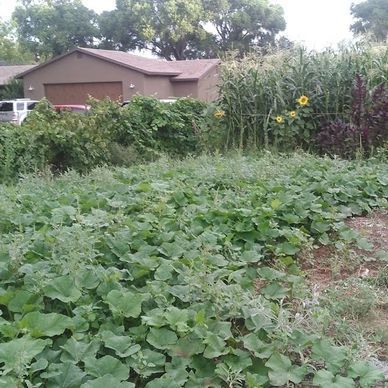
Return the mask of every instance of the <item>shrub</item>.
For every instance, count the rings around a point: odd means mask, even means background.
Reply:
[[[117,143],[124,145],[132,145],[141,150],[152,154],[164,152],[174,155],[182,156],[191,153],[195,153],[199,151],[199,131],[204,120],[204,112],[207,105],[202,101],[187,98],[179,99],[173,103],[165,103],[151,97],[136,96],[125,107],[122,112],[122,117],[121,124],[117,132]]]
[[[384,84],[380,84],[368,93],[365,80],[359,75],[356,75],[351,94],[352,98],[348,121],[341,119],[334,120],[326,123],[316,137],[320,151],[332,155],[337,155],[348,158],[354,157],[358,153],[363,153],[369,156],[377,146],[381,146],[384,142],[388,140],[388,91]]]
[[[46,164],[51,167],[54,171],[63,171],[70,168],[80,172],[84,172],[95,166],[110,162],[108,148],[110,134],[101,125],[97,125],[97,117],[93,116],[75,114],[70,112],[62,112],[59,114],[54,111],[46,104],[40,104],[31,114],[25,125],[24,130],[34,135],[37,146],[42,147],[45,151]]]
[[[47,164],[46,155],[46,148],[43,144],[39,146],[39,142],[35,133],[32,133],[24,127],[19,127],[12,124],[2,124],[0,131],[0,183],[9,180],[26,173],[44,169]]]
[[[154,98],[137,96],[124,108],[118,103],[107,99],[102,101],[90,100],[91,110],[85,115],[66,112],[57,113],[45,102],[40,103],[29,116],[22,126],[2,125],[0,133],[0,178],[4,180],[13,178],[23,173],[35,171],[47,167],[56,172],[73,169],[79,172],[85,172],[98,165],[109,164],[128,165],[138,161],[153,159],[165,153],[174,156],[183,156],[200,152],[207,147],[206,140],[211,139],[209,127],[216,126],[220,120],[213,116],[216,107],[194,99],[180,99],[171,104],[164,103]]]

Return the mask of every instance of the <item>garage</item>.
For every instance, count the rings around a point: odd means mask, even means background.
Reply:
[[[89,97],[89,95],[97,99],[103,99],[108,96],[113,100],[117,100],[122,99],[123,92],[122,87],[122,82],[92,82],[88,83],[68,83],[46,84],[44,85],[46,98],[53,104],[85,104]]]
[[[203,59],[183,61],[165,61],[160,59],[148,58],[121,51],[83,48],[78,47],[69,52],[53,58],[18,75],[23,81],[25,97],[35,100],[45,97],[54,104],[86,104],[89,94],[99,100],[108,97],[113,100],[129,100],[136,95],[153,96],[160,99],[166,99],[174,97],[194,97],[204,100],[214,100],[218,94],[218,68],[220,61],[216,59]]]

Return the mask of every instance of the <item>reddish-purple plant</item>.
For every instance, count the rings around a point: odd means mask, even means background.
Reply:
[[[324,153],[349,158],[353,157],[359,152],[369,155],[374,148],[383,144],[388,140],[388,91],[385,85],[381,84],[368,94],[366,84],[361,76],[357,75],[355,79],[352,91],[352,102],[348,122],[340,119],[324,123],[316,138],[319,150]]]

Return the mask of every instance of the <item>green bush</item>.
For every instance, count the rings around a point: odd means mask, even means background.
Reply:
[[[32,132],[23,127],[16,126],[12,124],[2,124],[0,130],[0,182],[6,181],[26,173],[32,172],[44,169],[47,164],[46,153],[46,149],[45,145],[39,145],[38,135]]]
[[[156,153],[161,152],[179,156],[200,152],[200,145],[199,138],[201,129],[205,120],[205,111],[207,104],[198,100],[186,98],[180,99],[173,103],[165,103],[151,97],[136,96],[130,102],[122,111],[122,117],[121,124],[117,133],[117,143],[124,145],[135,145],[138,149],[152,153]]]
[[[215,148],[210,129],[217,127],[219,121],[214,115],[216,107],[194,99],[180,99],[170,104],[164,103],[154,98],[137,96],[124,108],[118,103],[107,99],[103,101],[91,100],[91,111],[85,115],[68,112],[57,113],[45,101],[38,105],[21,127],[3,123],[0,127],[0,179],[5,180],[14,178],[21,174],[47,168],[59,173],[71,168],[79,172],[85,172],[96,166],[106,164],[129,165],[139,161],[154,159],[162,154],[181,157],[190,154],[198,153],[206,149],[208,140],[212,142],[209,146]]]
[[[63,171],[70,168],[74,169],[80,172],[86,171],[95,166],[110,162],[108,146],[110,139],[110,135],[101,125],[97,125],[98,121],[94,115],[81,115],[68,112],[62,112],[59,114],[53,110],[46,104],[40,104],[30,115],[24,127],[24,131],[34,136],[38,147],[42,147],[45,151],[46,164],[51,167],[54,171]]]

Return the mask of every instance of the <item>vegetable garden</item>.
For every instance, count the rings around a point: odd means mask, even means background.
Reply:
[[[362,352],[354,343],[340,344],[330,336],[326,306],[315,299],[298,264],[303,252],[314,244],[329,244],[332,240],[367,247],[367,241],[350,232],[344,218],[387,206],[388,186],[386,162],[376,160],[352,162],[317,158],[303,154],[285,157],[268,155],[260,157],[201,157],[180,162],[163,159],[158,162],[131,168],[97,169],[84,177],[72,171],[54,179],[50,174],[25,179],[12,186],[0,186],[0,237],[0,357],[1,367],[0,385],[8,387],[159,387],[263,387],[278,386],[369,387],[383,380],[383,374],[363,359]]]
[[[349,220],[375,212],[382,220],[388,206],[387,144],[388,136],[387,46],[344,48],[337,52],[311,53],[297,49],[226,61],[221,71],[220,100],[213,105],[187,98],[165,105],[154,98],[137,96],[125,108],[112,101],[91,101],[90,114],[56,113],[45,104],[38,106],[21,127],[0,124],[0,387],[96,388],[103,387],[131,388],[263,387],[282,386],[338,388],[384,386],[388,378],[379,362],[384,362],[388,341],[386,312],[388,273],[386,249],[375,250],[369,240],[348,226]],[[330,284],[323,285],[308,276],[306,264],[319,265],[332,277]],[[316,254],[317,250],[331,252],[330,259]]]

